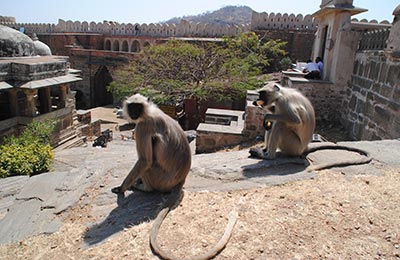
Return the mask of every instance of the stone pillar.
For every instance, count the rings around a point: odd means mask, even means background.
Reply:
[[[38,93],[39,97],[40,107],[39,111],[41,114],[45,114],[46,113],[51,112],[52,108],[51,93],[51,91],[50,87],[47,87],[39,89]]]
[[[68,85],[64,84],[59,86],[59,103],[57,107],[58,109],[67,107],[66,106],[66,101],[68,89],[69,88]]]
[[[17,94],[18,92],[16,88],[12,88],[14,89],[11,89],[7,92],[8,94],[9,107],[11,115],[12,116],[14,117],[19,115],[19,111],[18,104]]]
[[[24,116],[33,117],[35,117],[37,114],[36,106],[35,101],[35,95],[37,95],[37,89],[24,89],[24,92],[26,96],[26,100],[27,108],[25,112]]]
[[[387,47],[384,52],[395,58],[400,58],[400,36],[399,38],[400,31],[400,5],[398,5],[393,12],[394,18],[391,29],[389,37],[387,41]]]

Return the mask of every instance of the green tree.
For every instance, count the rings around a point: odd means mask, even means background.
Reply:
[[[263,44],[255,33],[244,33],[237,37],[231,38],[225,38],[219,42],[198,42],[194,44],[183,41],[171,40],[164,44],[151,46],[145,50],[141,58],[133,61],[127,66],[116,71],[113,82],[108,86],[108,90],[112,92],[119,99],[137,92],[151,97],[157,103],[175,102],[185,97],[193,97],[201,99],[231,100],[245,95],[247,89],[254,89],[260,87],[262,83],[257,76],[265,72],[272,61],[279,60],[287,53],[282,48],[286,44],[279,41],[269,41]]]

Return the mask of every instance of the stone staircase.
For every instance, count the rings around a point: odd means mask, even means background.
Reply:
[[[74,147],[83,146],[86,142],[86,137],[84,136],[80,136],[77,130],[74,126],[71,126],[61,131],[60,134],[59,139],[55,145],[53,145],[54,149],[52,150],[57,151],[58,151]]]

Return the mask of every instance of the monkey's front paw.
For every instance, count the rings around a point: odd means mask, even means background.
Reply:
[[[123,194],[124,193],[121,188],[121,186],[117,186],[119,187],[115,187],[111,189],[111,193],[112,192],[116,194]]]

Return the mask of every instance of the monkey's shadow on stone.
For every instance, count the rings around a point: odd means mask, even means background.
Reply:
[[[131,123],[127,123],[123,125],[119,125],[118,128],[119,131],[124,131],[133,130],[135,128],[136,124]]]
[[[301,172],[304,172],[309,165],[309,163],[306,159],[299,157],[290,157],[277,152],[276,159],[272,160],[263,159],[256,156],[248,156],[256,160],[254,164],[244,165],[242,167],[244,177],[245,176],[248,178],[255,178],[260,177],[275,176],[294,175]]]
[[[150,192],[148,193],[134,190],[132,193],[125,197],[122,195],[118,195],[117,202],[118,206],[110,212],[108,216],[102,222],[89,227],[84,236],[84,240],[87,245],[90,246],[100,243],[104,241],[111,236],[131,226],[134,226],[139,224],[156,218],[157,214],[162,208],[164,203],[168,197],[168,193],[154,192]]]

